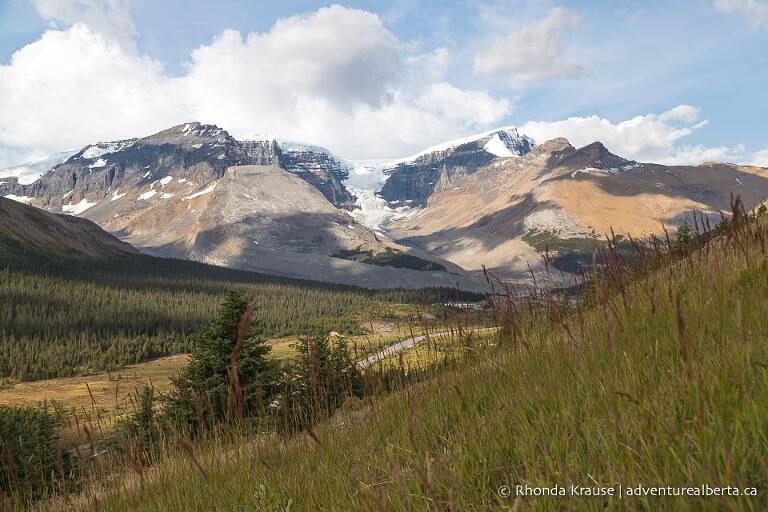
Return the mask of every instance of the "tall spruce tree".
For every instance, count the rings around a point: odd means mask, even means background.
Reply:
[[[234,418],[240,414],[246,417],[257,416],[274,397],[278,372],[277,362],[267,357],[272,347],[265,344],[257,325],[247,325],[244,333],[238,333],[240,322],[248,308],[248,300],[237,292],[231,290],[222,303],[218,316],[196,339],[189,363],[173,382],[174,390],[165,398],[165,412],[174,423],[182,423],[193,431],[198,430],[202,419],[207,425]],[[235,365],[231,364],[235,353]]]

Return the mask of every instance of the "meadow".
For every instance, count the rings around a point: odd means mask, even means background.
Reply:
[[[126,462],[125,454],[106,454],[89,465],[77,490],[59,495],[52,491],[36,507],[49,510],[161,511],[174,510],[622,510],[765,510],[768,506],[768,270],[768,221],[765,216],[749,218],[739,214],[719,236],[635,247],[634,267],[609,245],[600,255],[604,265],[588,284],[571,291],[516,289],[499,283],[490,316],[499,329],[493,337],[477,336],[470,326],[457,325],[443,344],[453,343],[455,350],[441,350],[442,356],[399,370],[402,381],[348,397],[321,420],[289,435],[266,430],[256,433],[229,426],[197,440],[167,435],[150,463]],[[535,489],[623,489],[641,486],[670,489],[670,495],[535,495]],[[727,487],[727,494],[680,496],[674,488]],[[384,362],[365,371],[373,383],[387,372]],[[24,499],[11,497],[7,503],[19,506]]]

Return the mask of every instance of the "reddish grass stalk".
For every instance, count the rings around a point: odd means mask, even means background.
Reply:
[[[230,366],[230,379],[233,391],[233,408],[237,418],[242,423],[244,419],[244,396],[240,381],[237,365],[237,360],[244,342],[247,337],[250,326],[253,313],[257,306],[256,300],[248,304],[248,305],[239,322],[236,334],[236,342],[231,355]]]
[[[176,430],[172,425],[171,430],[174,437],[176,441],[182,449],[190,459],[195,467],[198,471],[203,477],[205,481],[208,481],[209,479],[208,475],[198,460],[195,456],[192,448],[188,441],[180,434]]]
[[[686,329],[686,322],[683,314],[680,293],[678,293],[675,300],[677,321],[678,332],[680,340],[680,351],[682,359],[687,364],[689,360],[689,352],[688,339]]]
[[[196,416],[196,418],[201,435],[205,436],[207,432],[207,428],[197,394],[193,388],[191,396],[191,400]]]

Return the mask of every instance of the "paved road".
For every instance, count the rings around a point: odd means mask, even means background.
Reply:
[[[390,357],[400,352],[411,348],[427,339],[427,335],[421,335],[419,336],[415,336],[389,346],[384,349],[357,362],[357,368],[366,368],[375,364],[380,361]],[[438,333],[430,334],[430,337],[438,337],[450,334],[448,331]],[[481,331],[494,330],[499,329],[496,327],[480,328],[474,332],[476,333]]]

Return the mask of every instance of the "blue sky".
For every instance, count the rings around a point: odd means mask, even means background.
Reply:
[[[768,8],[765,0],[613,1],[516,0],[483,2],[410,0],[351,2],[330,8],[328,3],[309,1],[280,2],[171,0],[0,0],[0,166],[99,140],[143,135],[170,125],[195,119],[216,123],[238,136],[263,134],[326,145],[343,156],[377,158],[402,156],[439,141],[502,125],[517,125],[539,140],[562,134],[578,144],[600,139],[613,151],[633,158],[682,164],[717,159],[768,164]]]

